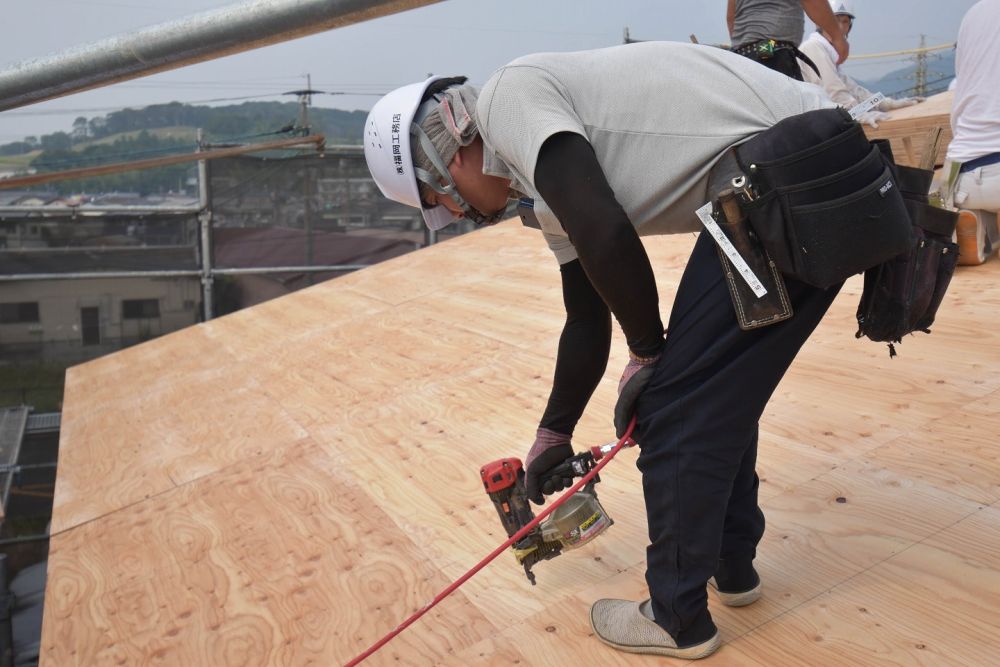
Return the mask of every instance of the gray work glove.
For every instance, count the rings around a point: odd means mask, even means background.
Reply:
[[[877,107],[879,111],[888,111],[913,106],[924,100],[926,98],[918,97],[905,97],[896,99],[892,98],[887,98],[880,103]]]
[[[875,129],[879,128],[879,123],[890,118],[889,114],[887,113],[875,110],[870,110],[860,115],[858,122],[868,125]]]
[[[536,438],[524,461],[526,494],[531,501],[540,505],[544,503],[544,495],[549,495],[571,486],[573,482],[572,475],[568,478],[553,478],[541,481],[543,474],[559,465],[574,455],[570,435],[562,434],[540,427],[536,433]]]
[[[614,411],[614,423],[617,437],[624,435],[635,409],[635,403],[654,373],[656,365],[660,358],[661,354],[643,358],[635,355],[630,351],[630,359],[624,370],[619,383],[618,390],[619,397],[616,403]]]

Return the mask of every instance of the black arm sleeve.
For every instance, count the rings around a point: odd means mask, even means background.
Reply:
[[[560,339],[552,389],[540,426],[556,432],[571,435],[593,392],[606,370],[611,340],[610,311],[593,287],[579,262],[575,260],[560,267],[564,301],[567,317]]]
[[[557,133],[546,140],[539,153],[534,176],[537,190],[559,220],[569,236],[589,280],[621,325],[630,349],[639,356],[651,356],[659,353],[663,345],[663,327],[659,312],[657,288],[649,261],[638,235],[621,205],[617,201],[589,142],[577,133]]]

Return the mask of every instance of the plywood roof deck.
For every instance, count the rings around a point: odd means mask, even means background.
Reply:
[[[341,665],[398,624],[503,540],[502,528],[477,478],[480,464],[504,456],[524,456],[544,404],[562,317],[558,270],[537,233],[509,221],[74,368],[68,373],[42,641],[42,665]],[[980,267],[960,267],[932,335],[907,338],[891,360],[884,346],[852,337],[861,280],[852,279],[779,387],[762,421],[759,468],[768,527],[757,562],[764,581],[764,598],[750,608],[728,609],[710,601],[726,645],[703,665],[991,665],[1000,649],[1000,259]],[[624,451],[602,475],[601,499],[617,524],[592,545],[537,566],[538,586],[531,587],[508,552],[367,661],[373,665],[647,665],[665,662],[616,652],[590,636],[587,608],[599,596],[643,596],[646,529],[635,451]],[[627,357],[618,336],[607,375],[576,433],[577,448],[608,442],[617,374]],[[694,237],[648,239],[666,312]]]

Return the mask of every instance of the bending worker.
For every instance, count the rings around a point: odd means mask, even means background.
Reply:
[[[849,55],[849,46],[845,34],[841,34],[839,25],[829,10],[826,0],[728,0],[727,11],[727,24],[733,51],[798,80],[803,80],[803,70],[796,59],[804,31],[803,11],[818,25],[823,26],[833,38],[832,43],[837,54],[836,63],[842,63]]]
[[[434,78],[397,89],[379,100],[368,116],[364,140],[369,169],[380,188],[389,198],[423,209],[425,224],[436,230],[462,217],[487,225],[501,218],[510,198],[524,198],[526,224],[538,226],[560,266],[566,318],[559,342],[551,393],[525,462],[527,492],[534,502],[567,486],[568,480],[541,481],[544,473],[574,454],[571,435],[608,364],[613,314],[625,333],[630,359],[621,378],[615,422],[620,436],[634,409],[649,533],[646,577],[651,598],[645,601],[599,600],[591,608],[591,622],[598,639],[620,650],[688,658],[707,656],[720,645],[719,635],[708,609],[706,584],[712,579],[724,604],[746,605],[761,597],[761,583],[752,563],[764,528],[755,469],[759,419],[772,392],[838,292],[840,283],[824,289],[786,278],[794,317],[753,331],[739,328],[713,238],[700,234],[678,287],[665,338],[657,287],[640,235],[688,233],[701,229],[694,211],[735,174],[730,149],[782,121],[806,113],[845,115],[830,102],[818,90],[724,50],[691,44],[649,42],[582,52],[523,56],[495,72],[480,92],[460,78]]]
[[[824,28],[817,26],[817,30],[801,44],[801,52],[805,55],[816,65],[817,72],[808,67],[802,67],[804,80],[822,87],[834,102],[846,109],[850,109],[871,97],[872,93],[845,73],[839,65],[838,54],[834,46],[834,37]],[[896,99],[886,97],[876,108],[863,114],[859,120],[877,129],[879,122],[888,118],[887,111],[914,105],[925,99],[921,97],[908,97]],[[831,9],[844,36],[848,36],[853,26],[855,17],[852,0],[830,0]]]

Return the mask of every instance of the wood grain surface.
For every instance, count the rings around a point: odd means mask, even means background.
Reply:
[[[896,163],[914,167],[920,166],[926,144],[926,138],[929,131],[936,128],[941,128],[941,135],[934,163],[939,166],[944,163],[948,145],[953,137],[950,121],[950,115],[954,95],[952,91],[947,91],[928,97],[925,101],[913,106],[898,109],[888,112],[890,119],[880,122],[878,128],[865,127],[867,136],[871,139],[889,139]]]
[[[40,662],[45,667],[109,665],[328,665],[344,664],[429,601],[506,538],[477,473],[488,460],[525,454],[545,403],[563,316],[557,266],[537,233],[509,221],[74,368],[68,372]],[[776,391],[761,423],[759,469],[768,529],[757,555],[765,596],[747,609],[726,608],[710,595],[710,607],[726,644],[704,665],[992,665],[1000,651],[1000,371],[1000,260],[959,268],[932,334],[908,337],[891,360],[885,346],[853,338],[861,279],[851,279]],[[616,525],[591,545],[537,565],[534,588],[507,552],[366,662],[372,665],[649,665],[669,662],[616,652],[595,640],[588,624],[588,606],[599,597],[645,598],[646,525],[635,450],[625,450],[603,473],[599,496]],[[574,436],[578,449],[609,442],[617,378],[628,357],[618,330],[607,372]],[[694,236],[646,239],[666,316]]]

